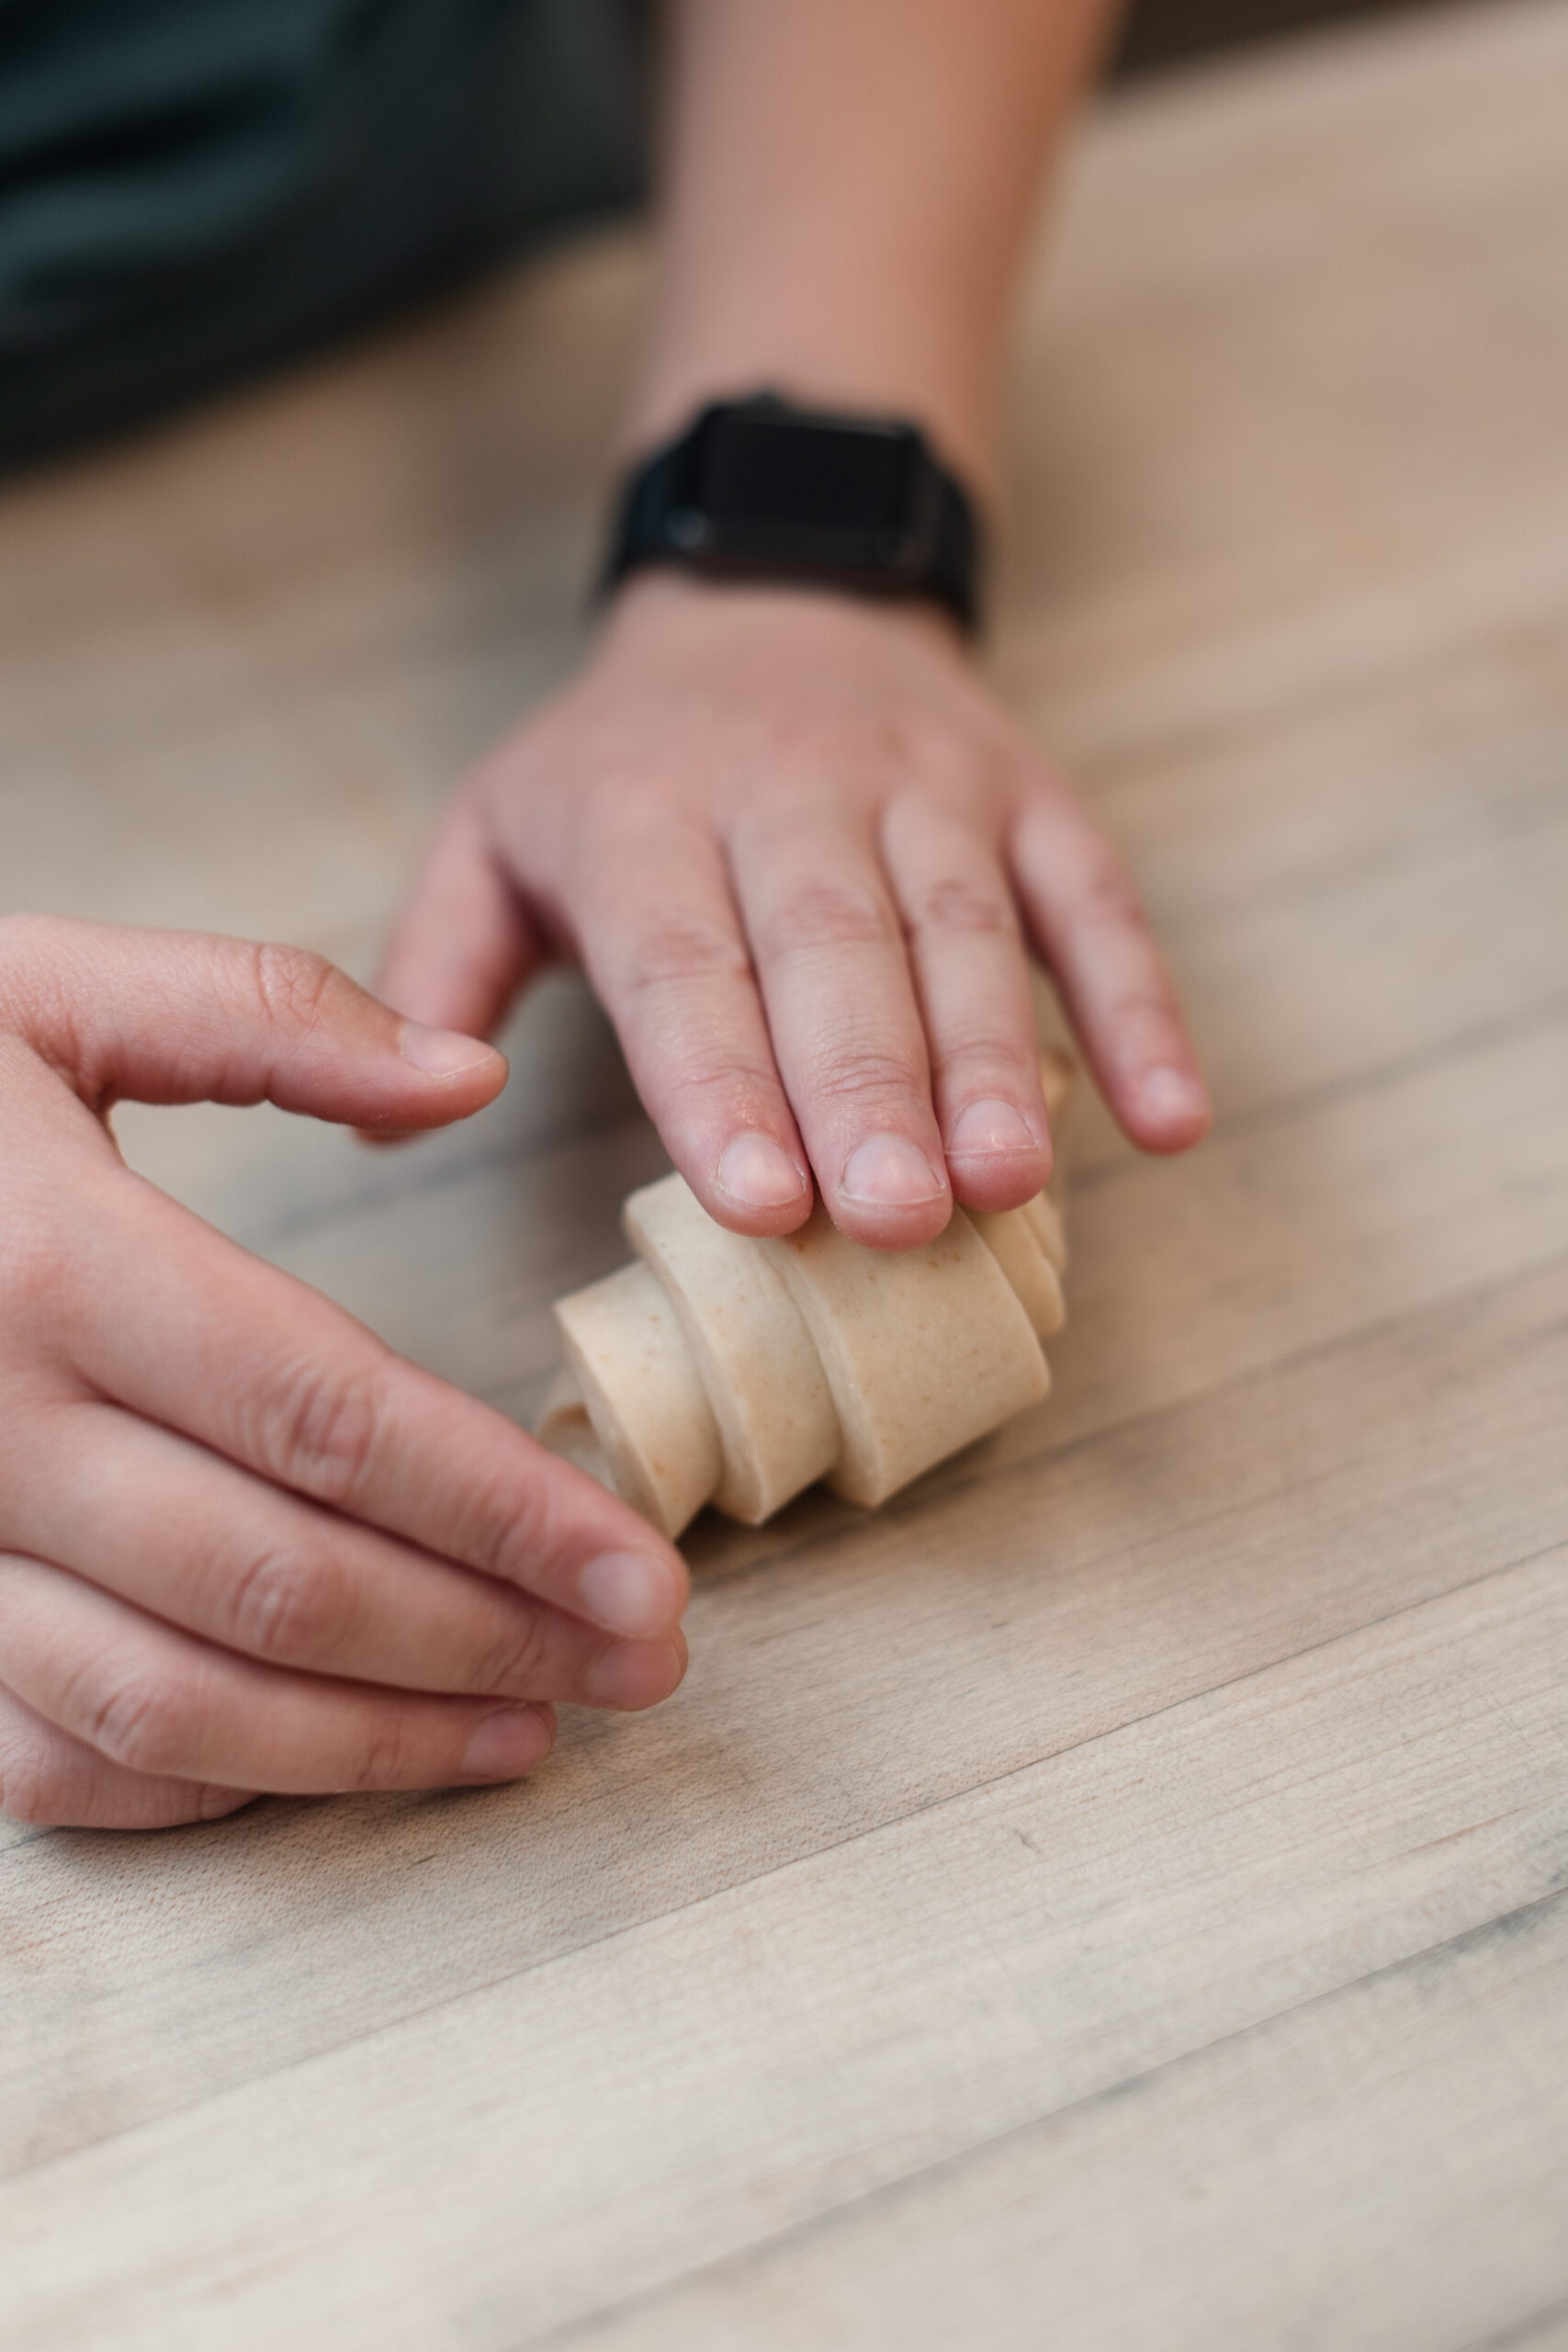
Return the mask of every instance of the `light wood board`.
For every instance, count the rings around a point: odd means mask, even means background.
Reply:
[[[1139,1161],[1091,1105],[1078,1136],[1072,1306],[1053,1400],[873,1519],[815,1497],[754,1534],[699,1523],[689,1682],[645,1720],[569,1719],[552,1763],[525,1790],[255,1808],[229,1823],[145,1839],[0,1829],[0,2342],[21,2352],[519,2352],[1050,2346],[1062,2352],[1562,2352],[1568,2344],[1568,4],[1490,0],[1174,77],[1097,110],[1031,275],[1010,408],[1015,510],[994,656],[1001,683],[1124,842],[1177,961],[1220,1105],[1213,1141],[1180,1165]],[[441,794],[486,738],[571,665],[604,483],[598,468],[643,279],[637,237],[576,243],[366,347],[0,498],[0,902],[304,939],[364,973]],[[452,1379],[526,1416],[550,1370],[549,1297],[617,1261],[619,1198],[663,1163],[596,1011],[562,976],[520,1014],[508,1095],[463,1133],[379,1157],[271,1113],[120,1114],[135,1163]]]

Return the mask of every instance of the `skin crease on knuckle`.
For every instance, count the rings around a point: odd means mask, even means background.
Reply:
[[[69,1743],[41,1725],[23,1727],[20,1724],[0,1737],[0,1814],[33,1827],[51,1828],[86,1825],[106,1815],[98,1786],[105,1767],[98,1765],[73,1742]],[[193,1815],[202,1791],[193,1786],[190,1792]],[[128,1797],[136,1784],[128,1783]]]
[[[795,1202],[773,1204],[793,1225],[804,1221],[811,1207],[811,1188],[795,1114],[773,1065],[760,1067],[742,1052],[728,1061],[708,1038],[694,1035],[685,1038],[669,1057],[663,1081],[661,1127],[672,1157],[702,1191],[705,1182],[715,1190],[718,1201],[709,1201],[710,1214],[725,1204],[726,1164],[724,1156],[733,1138],[763,1135],[773,1140],[795,1173],[800,1190]]]
[[[148,1776],[186,1777],[204,1710],[199,1691],[180,1690],[173,1679],[144,1672],[130,1673],[99,1661],[95,1676],[102,1674],[106,1686],[91,1704],[80,1736],[107,1758],[129,1770]]]
[[[286,1041],[310,1035],[322,1018],[323,1001],[335,978],[333,965],[310,950],[272,943],[260,943],[252,949],[251,980],[256,1003],[269,1026]]]
[[[0,1747],[0,1813],[28,1826],[61,1826],[75,1813],[84,1809],[73,1775],[52,1766],[40,1748],[24,1746],[19,1739],[7,1739]]]
[[[378,1708],[345,1781],[345,1791],[363,1793],[413,1785],[431,1776],[416,1769],[413,1742],[406,1715],[391,1705]],[[466,1744],[468,1731],[458,1734],[457,1747]],[[455,1757],[452,1777],[457,1777]]]
[[[62,1312],[73,1303],[62,1295],[74,1258],[69,1227],[91,1233],[93,1227],[77,1223],[85,1212],[74,1200],[62,1201],[61,1188],[30,1180],[18,1186],[6,1184],[0,1195],[4,1238],[0,1260],[0,1344],[5,1351],[0,1381],[7,1375],[19,1383],[18,1405],[28,1391],[20,1384],[42,1379],[54,1387],[63,1365],[62,1326],[70,1321]],[[0,1451],[8,1452],[22,1440],[22,1430],[12,1418],[15,1408],[0,1389]]]
[[[1073,918],[1075,925],[1085,931],[1130,932],[1146,939],[1151,935],[1147,916],[1129,876],[1119,864],[1109,863],[1094,870],[1076,901]]]
[[[694,915],[685,920],[666,918],[633,935],[631,949],[615,974],[620,989],[630,998],[651,997],[659,991],[688,982],[750,978],[750,963],[737,930]]]
[[[312,1555],[288,1545],[257,1549],[229,1574],[219,1566],[215,1579],[221,1595],[226,1623],[222,1637],[228,1646],[274,1664],[307,1668],[346,1656],[357,1615],[354,1580],[343,1563],[323,1549]]]
[[[280,1483],[342,1509],[351,1509],[363,1489],[386,1417],[385,1385],[391,1358],[386,1363],[343,1366],[312,1357],[299,1362],[246,1403],[245,1413],[251,1426],[243,1432],[241,1457],[257,1462]]]
[[[1002,891],[966,877],[953,876],[929,885],[914,901],[908,933],[917,946],[928,938],[938,944],[953,938],[991,937],[1017,942],[1021,935],[1015,908]]]
[[[0,1815],[36,1828],[159,1829],[221,1818],[254,1802],[254,1792],[210,1783],[142,1780],[103,1761],[95,1765],[88,1758],[41,1736],[30,1747],[13,1739],[0,1754]]]
[[[811,1058],[805,1089],[816,1102],[836,1114],[853,1114],[854,1124],[897,1113],[912,1095],[929,1097],[929,1078],[926,1070],[892,1055],[865,1046],[847,1024],[825,1032]]]
[[[472,1484],[465,1496],[463,1523],[449,1532],[448,1549],[469,1566],[511,1587],[536,1590],[547,1582],[556,1566],[581,1553],[610,1547],[611,1536],[595,1532],[592,1544],[575,1537],[570,1495],[561,1495],[560,1465],[528,1439],[519,1440],[527,1450],[526,1463]]]
[[[40,1752],[0,1761],[0,1813],[30,1827],[57,1828],[89,1825],[99,1811],[89,1774]],[[199,1792],[192,1788],[193,1807]]]
[[[760,951],[769,964],[791,963],[849,947],[884,945],[897,934],[889,906],[868,886],[817,877],[792,888],[779,902],[752,922]]]
[[[544,1695],[565,1696],[566,1692],[546,1693],[541,1690],[547,1670],[549,1641],[542,1609],[518,1597],[503,1632],[488,1634],[474,1648],[464,1680],[463,1689],[477,1694],[513,1699]]]

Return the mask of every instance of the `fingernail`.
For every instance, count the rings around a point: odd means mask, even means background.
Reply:
[[[739,1205],[755,1208],[784,1206],[801,1198],[808,1187],[805,1172],[773,1139],[762,1133],[746,1133],[733,1137],[724,1149],[716,1170],[716,1188]]]
[[[1205,1089],[1198,1080],[1174,1067],[1161,1066],[1145,1074],[1139,1090],[1139,1107],[1142,1116],[1152,1123],[1164,1125],[1205,1118],[1210,1114],[1210,1104]]]
[[[906,1137],[889,1134],[870,1137],[852,1153],[845,1166],[840,1190],[846,1199],[874,1206],[901,1206],[926,1203],[942,1195],[943,1185],[923,1153]]]
[[[596,1659],[584,1677],[583,1695],[588,1703],[608,1707],[640,1708],[670,1694],[681,1679],[682,1659],[675,1642],[616,1642]]]
[[[481,1040],[456,1032],[434,1028],[411,1020],[403,1023],[398,1040],[403,1058],[424,1073],[444,1078],[471,1069],[495,1058],[495,1049]]]
[[[948,1144],[949,1156],[977,1157],[1041,1149],[1041,1142],[1014,1106],[999,1099],[987,1099],[967,1104],[954,1123]]]
[[[492,1713],[477,1728],[467,1748],[463,1764],[464,1776],[475,1781],[506,1781],[524,1776],[540,1762],[551,1745],[550,1724],[535,1708],[510,1708]]]
[[[671,1579],[666,1569],[647,1556],[626,1553],[608,1553],[590,1559],[577,1575],[576,1589],[581,1606],[591,1620],[611,1633],[633,1638],[652,1636],[667,1630],[672,1617]]]

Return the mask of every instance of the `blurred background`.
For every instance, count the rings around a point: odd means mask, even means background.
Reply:
[[[124,0],[119,9],[87,6],[62,20],[31,7],[0,13],[0,469],[70,450],[348,335],[571,224],[626,210],[646,181],[649,45],[642,0],[548,0],[468,16],[424,0],[394,10],[272,12],[248,0],[210,21],[164,0]],[[1163,69],[1330,22],[1411,13],[1416,0],[1133,0],[1109,67],[1112,80],[1150,79]],[[322,70],[338,51],[355,53],[353,74]]]
[[[1394,13],[1431,5],[1431,0],[1134,0],[1117,51],[1113,70],[1120,75],[1137,74],[1240,42],[1247,42],[1306,26],[1366,16]]]

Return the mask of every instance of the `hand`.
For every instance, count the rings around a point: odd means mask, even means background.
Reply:
[[[113,1100],[259,1102],[369,1127],[429,1128],[470,1114],[500,1091],[506,1066],[489,1047],[402,1022],[314,956],[216,939],[14,917],[0,925],[0,1803],[22,1819],[135,1828],[217,1816],[260,1792],[413,1789],[512,1779],[536,1765],[553,1740],[552,1699],[637,1709],[668,1695],[685,1666],[677,1621],[689,1588],[680,1558],[631,1512],[494,1412],[394,1355],[345,1313],[225,1239],[124,1167],[106,1125]]]
[[[1130,1137],[1148,1150],[1183,1149],[1206,1131],[1209,1107],[1168,973],[1118,855],[999,707],[942,616],[926,607],[883,607],[826,594],[702,584],[670,573],[640,575],[621,592],[597,654],[579,681],[502,745],[457,798],[439,831],[383,968],[383,993],[416,1018],[480,1036],[493,1029],[517,986],[551,956],[580,957],[615,1022],[638,1089],[675,1163],[715,1218],[740,1232],[778,1235],[805,1221],[816,1184],[842,1230],[880,1247],[911,1247],[938,1234],[957,1201],[982,1211],[1021,1204],[1045,1182],[1051,1152],[1037,1072],[1025,940],[1051,967],[1102,1089]]]

